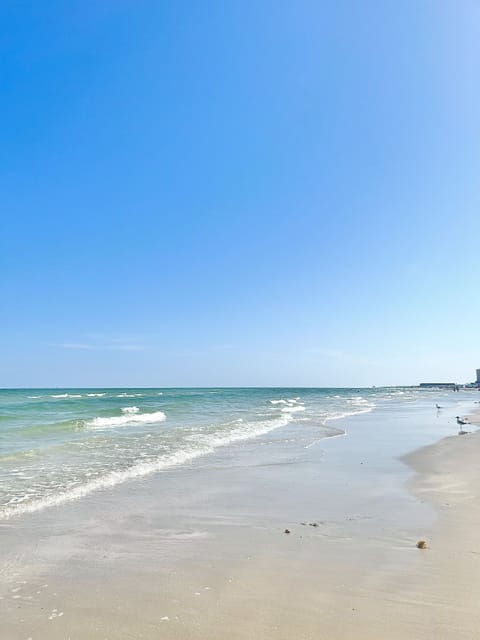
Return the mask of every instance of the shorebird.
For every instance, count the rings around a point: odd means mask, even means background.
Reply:
[[[442,407],[438,404],[435,405],[437,409],[441,409]]]
[[[458,424],[462,426],[466,424],[468,424],[468,422],[464,420],[460,419],[460,417],[458,416],[456,416],[457,425]]]

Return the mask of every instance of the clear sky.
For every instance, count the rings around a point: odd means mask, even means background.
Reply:
[[[0,4],[0,71],[1,85],[0,386],[169,386],[266,385],[349,386],[415,383],[425,380],[471,381],[480,362],[480,4],[474,0],[333,0],[180,2],[130,0],[23,2],[7,0]]]

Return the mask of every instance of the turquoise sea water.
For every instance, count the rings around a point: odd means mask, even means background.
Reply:
[[[0,519],[35,511],[85,496],[92,492],[175,466],[184,465],[221,447],[232,447],[239,441],[265,437],[288,426],[288,433],[305,440],[305,447],[323,438],[343,434],[335,425],[335,419],[374,410],[379,403],[414,401],[420,391],[412,389],[269,389],[56,389],[0,390]]]

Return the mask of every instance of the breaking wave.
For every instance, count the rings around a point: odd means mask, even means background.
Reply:
[[[237,426],[227,433],[221,434],[217,432],[210,434],[191,442],[189,446],[160,456],[153,460],[145,462],[136,462],[126,469],[109,471],[104,475],[69,489],[61,490],[57,493],[34,500],[28,503],[24,502],[29,496],[14,499],[11,505],[6,505],[0,512],[0,520],[9,518],[16,515],[36,512],[46,508],[60,505],[64,503],[80,499],[98,490],[110,488],[132,479],[138,478],[176,466],[181,465],[200,457],[211,453],[218,448],[240,441],[258,437],[280,427],[286,426],[290,420],[290,416],[284,415],[274,419],[248,422],[236,421]],[[161,414],[165,420],[164,412],[156,412],[152,414],[139,414],[143,416],[152,416]],[[122,416],[131,420],[132,416]]]
[[[92,420],[85,422],[85,426],[94,429],[102,429],[128,425],[141,424],[156,423],[164,421],[166,419],[166,415],[163,411],[158,411],[150,413],[137,413],[134,411],[130,411],[121,416],[103,417],[97,417]],[[136,407],[128,407],[125,409],[139,409]]]

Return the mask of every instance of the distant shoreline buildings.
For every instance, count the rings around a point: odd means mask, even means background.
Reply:
[[[476,371],[476,378],[475,382],[468,383],[464,384],[460,384],[453,382],[424,382],[419,384],[419,387],[425,389],[450,389],[457,392],[461,388],[476,388],[480,390],[480,367]]]
[[[425,383],[420,383],[420,388],[446,388],[451,389],[458,386],[456,383],[450,382],[449,383],[443,382],[427,382],[429,383],[423,382]]]

